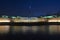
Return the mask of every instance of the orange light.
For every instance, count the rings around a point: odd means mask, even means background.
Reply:
[[[6,25],[2,25],[1,27],[0,25],[0,33],[8,33],[9,31],[10,26]]]
[[[11,20],[7,19],[2,18],[2,20],[0,17],[0,22],[11,22],[9,21]]]

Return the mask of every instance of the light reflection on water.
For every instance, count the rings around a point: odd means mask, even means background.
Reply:
[[[10,26],[8,25],[1,25],[0,28],[0,34],[8,33],[9,31]]]
[[[30,32],[30,33],[44,33],[45,34],[45,33],[49,33],[49,34],[60,34],[60,25],[48,25],[48,26],[47,25],[41,25],[41,26],[9,26],[9,25],[0,25],[0,34],[5,34],[5,33],[8,33],[9,31],[12,30],[12,33],[21,33],[22,32],[22,33],[27,33]],[[10,27],[12,27],[10,28]],[[11,29],[11,28],[13,28]]]

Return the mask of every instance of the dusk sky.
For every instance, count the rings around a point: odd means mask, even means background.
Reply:
[[[12,15],[17,16],[36,16],[45,15],[49,13],[52,13],[60,11],[60,0],[0,0],[0,15],[5,15],[14,16]]]

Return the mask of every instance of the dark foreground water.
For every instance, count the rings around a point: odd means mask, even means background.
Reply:
[[[60,40],[60,25],[46,25],[34,26],[13,26],[5,25],[1,25],[0,28],[0,40]]]
[[[14,35],[11,34],[7,35],[2,35],[4,36],[0,35],[0,40],[60,40],[60,35],[46,35],[34,34],[24,34],[26,35],[22,34],[16,34]]]

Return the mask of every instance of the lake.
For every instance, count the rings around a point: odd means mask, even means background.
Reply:
[[[0,35],[1,33],[0,37],[7,39],[19,39],[23,40],[24,39],[28,40],[37,39],[35,40],[40,39],[52,39],[50,40],[55,39],[56,39],[60,37],[60,25],[46,25],[34,26],[16,26],[4,25],[0,25]]]

